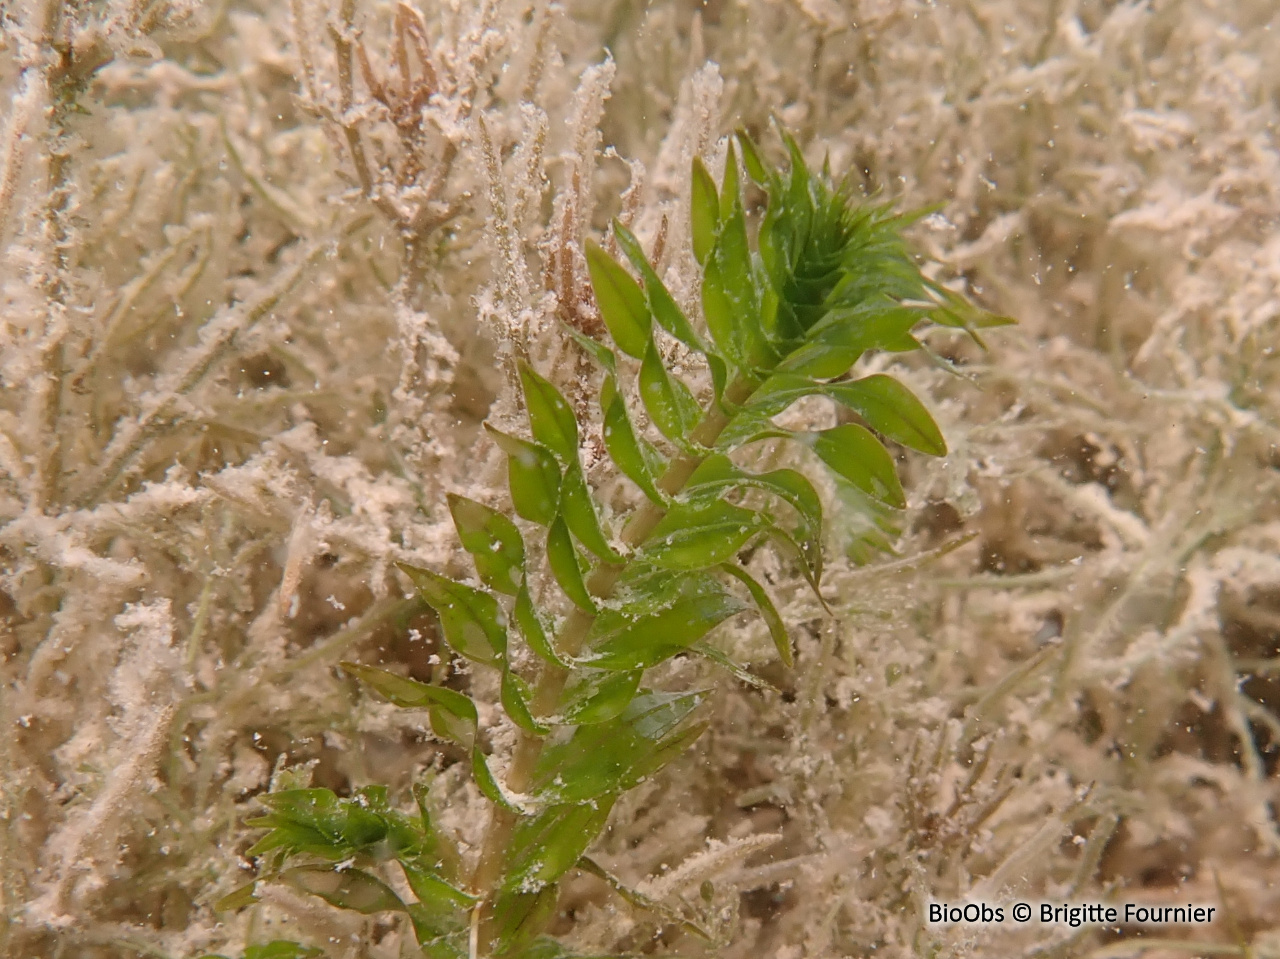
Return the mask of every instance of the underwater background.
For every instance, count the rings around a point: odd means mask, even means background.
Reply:
[[[445,492],[485,497],[505,475],[480,423],[517,403],[505,357],[532,357],[574,399],[586,375],[561,323],[590,320],[583,246],[618,216],[663,257],[673,294],[697,314],[688,223],[693,157],[720,175],[735,128],[780,160],[779,126],[858,194],[924,213],[907,232],[931,279],[1018,323],[979,335],[941,327],[921,334],[927,353],[877,355],[862,369],[891,372],[926,401],[950,450],[934,459],[894,445],[908,508],[886,513],[826,488],[829,615],[785,567],[767,568],[798,643],[795,670],[778,667],[764,624],[737,623],[717,641],[777,689],[719,682],[705,733],[693,750],[619,801],[592,855],[656,907],[636,908],[585,871],[566,880],[553,932],[580,955],[975,957],[1280,956],[1280,11],[1272,0],[608,0],[259,0],[10,0],[0,3],[0,918],[0,956],[185,959],[285,940],[334,959],[422,955],[397,916],[363,915],[266,883],[248,908],[214,908],[249,879],[259,795],[286,781],[351,791],[381,781],[403,805],[427,772],[437,820],[465,852],[479,845],[485,808],[454,747],[433,737],[424,718],[365,695],[336,664],[351,658],[438,682],[449,667],[434,618],[409,602],[395,562],[462,570]],[[1175,926],[928,923],[929,902],[1213,904],[1214,922]],[[794,425],[831,425],[840,414],[820,399],[790,410]],[[693,683],[713,667],[680,659],[666,677]]]

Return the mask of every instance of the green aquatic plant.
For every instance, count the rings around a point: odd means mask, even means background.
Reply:
[[[615,222],[614,239],[629,268],[593,243],[584,252],[607,342],[566,330],[600,367],[600,435],[611,466],[637,486],[644,500],[617,525],[606,521],[579,456],[587,420],[549,379],[522,360],[517,366],[530,433],[521,437],[489,426],[488,433],[507,456],[511,514],[459,495],[448,503],[462,545],[473,559],[479,587],[408,565],[400,567],[438,616],[442,638],[454,655],[497,675],[501,710],[519,732],[509,756],[488,753],[476,703],[468,694],[352,662],[343,667],[396,706],[427,710],[434,734],[463,747],[491,814],[479,854],[466,858],[435,823],[425,785],[415,787],[416,813],[393,807],[384,786],[367,786],[346,800],[317,787],[279,789],[261,798],[269,813],[248,825],[270,831],[251,848],[264,880],[279,881],[347,910],[406,914],[425,955],[438,959],[472,956],[543,957],[570,955],[544,932],[557,910],[559,883],[575,867],[603,876],[633,902],[642,902],[585,856],[621,795],[670,763],[704,731],[707,689],[664,688],[651,671],[677,655],[701,655],[749,682],[761,682],[706,641],[713,628],[752,608],[762,616],[783,663],[793,663],[787,626],[766,589],[739,561],[752,548],[770,543],[822,599],[824,506],[815,484],[799,468],[749,469],[752,443],[783,438],[812,452],[846,485],[883,513],[906,503],[886,439],[934,457],[946,453],[944,438],[923,404],[900,382],[884,374],[850,378],[849,372],[868,351],[911,351],[921,345],[911,332],[924,320],[972,329],[992,320],[924,277],[900,235],[909,218],[855,199],[848,187],[808,168],[797,145],[784,134],[789,168],[778,170],[740,132],[742,166],[767,199],[753,245],[735,145],[731,142],[721,185],[695,160],[691,194],[691,242],[700,269],[704,334],[681,309],[630,230]],[[830,429],[796,433],[774,420],[796,400],[826,396],[857,416]],[[701,399],[664,356],[672,340],[704,363],[710,385]],[[395,862],[413,899],[397,893],[378,871]],[[224,899],[224,909],[253,902],[255,883]],[[634,394],[654,431],[637,428]],[[535,656],[511,655],[517,635]],[[517,664],[536,661],[536,676]]]

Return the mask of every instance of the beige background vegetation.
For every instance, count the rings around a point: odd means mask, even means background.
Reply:
[[[588,408],[588,368],[560,330],[595,323],[580,247],[617,213],[633,225],[687,305],[697,301],[685,222],[690,158],[723,165],[725,134],[743,125],[777,158],[771,114],[869,194],[936,211],[912,232],[941,279],[1020,325],[989,333],[987,352],[949,331],[927,335],[933,359],[876,359],[927,397],[952,447],[944,462],[901,455],[910,498],[894,557],[857,555],[858,512],[831,502],[831,619],[782,568],[765,567],[799,639],[796,671],[779,670],[760,626],[733,621],[718,641],[783,689],[766,695],[720,678],[711,729],[691,754],[620,803],[596,858],[713,936],[711,946],[621,902],[589,875],[569,882],[557,930],[579,948],[731,957],[1200,955],[1280,956],[1280,446],[1280,14],[1272,0],[892,0],[326,1],[19,0],[0,4],[0,954],[16,957],[190,957],[283,936],[321,945],[334,957],[411,955],[404,929],[266,889],[262,906],[217,915],[212,902],[248,879],[255,797],[288,768],[336,791],[381,780],[398,795],[429,769],[447,827],[474,843],[482,804],[449,747],[431,740],[420,717],[374,702],[335,667],[346,656],[446,681],[433,628],[392,566],[397,559],[462,572],[442,495],[452,489],[495,502],[503,477],[478,423],[513,417],[509,364],[525,355]],[[965,898],[1213,903],[1216,924],[1107,933],[1094,928],[925,926],[924,903]],[[599,463],[592,476],[620,509],[631,494]],[[835,412],[815,404],[794,415],[823,421]],[[494,749],[511,738],[492,715]]]

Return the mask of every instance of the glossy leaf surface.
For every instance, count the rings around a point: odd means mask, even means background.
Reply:
[[[451,648],[461,656],[483,664],[494,665],[506,652],[505,615],[495,598],[491,594],[457,582],[428,570],[399,563],[399,568],[407,574],[414,583],[423,599],[435,610],[440,619],[444,638]]]
[[[689,434],[701,419],[701,409],[687,386],[677,378],[669,375],[655,345],[651,343],[644,357],[641,368],[639,382],[640,395],[646,411],[656,427],[666,437],[679,445],[684,445]]]
[[[685,723],[705,697],[702,692],[682,693],[647,692],[639,694],[618,718],[610,722],[579,727],[568,741],[548,746],[539,760],[533,783],[539,798],[554,803],[584,803],[609,794],[627,790],[665,765],[700,734],[702,727]]]
[[[585,251],[590,276],[598,307],[611,337],[622,351],[636,358],[642,357],[650,340],[651,320],[647,297],[637,281],[619,264],[594,242],[588,242]]]
[[[810,446],[829,468],[874,498],[898,509],[906,507],[905,497],[892,457],[877,438],[869,431],[856,424],[845,424],[835,428],[801,436],[801,441]]]
[[[516,595],[523,576],[524,548],[522,537],[514,523],[501,513],[473,500],[451,493],[448,497],[449,507],[462,545],[471,555],[481,580],[493,590],[511,595]]]
[[[738,552],[765,525],[762,517],[754,511],[733,505],[723,500],[714,500],[708,503],[679,503],[672,507],[654,529],[640,554],[646,563],[674,570],[696,570],[714,567],[735,557]]]
[[[568,403],[553,384],[535,371],[526,362],[519,365],[519,371],[532,433],[536,441],[551,450],[566,463],[576,463],[578,454],[578,435],[576,419]]]
[[[280,878],[298,890],[321,898],[333,905],[366,914],[388,911],[405,911],[405,905],[390,887],[375,877],[360,870],[350,868],[339,870],[333,867],[302,866],[283,870]]]
[[[547,559],[557,583],[568,598],[580,609],[588,613],[594,613],[596,608],[588,590],[580,567],[577,550],[570,535],[569,529],[563,518],[557,518],[549,530],[546,548]]]
[[[561,512],[565,522],[573,536],[589,551],[606,562],[619,563],[625,559],[610,543],[604,532],[587,483],[580,466],[576,462],[566,471],[562,489]]]
[[[557,880],[573,867],[606,823],[613,804],[613,796],[605,795],[589,803],[553,805],[535,816],[523,819],[517,827],[512,842],[511,855],[504,885],[509,890],[536,891]]]
[[[719,623],[745,609],[744,605],[713,577],[670,574],[668,578],[660,580],[662,588],[640,598],[634,598],[618,609],[607,609],[598,616],[588,633],[587,644],[590,652],[583,657],[583,662],[597,668],[631,670],[648,668],[676,654],[696,642]]]
[[[610,457],[620,470],[640,488],[651,501],[661,504],[666,500],[656,486],[655,469],[657,456],[645,447],[633,429],[623,398],[615,391],[605,407],[603,430],[603,440]]]
[[[544,446],[503,433],[486,424],[486,429],[508,456],[508,481],[514,509],[521,518],[548,527],[558,513],[560,497],[561,471],[553,454]]]

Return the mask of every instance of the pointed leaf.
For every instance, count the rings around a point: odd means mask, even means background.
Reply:
[[[612,547],[604,533],[581,468],[576,462],[566,470],[561,492],[561,510],[565,523],[579,543],[596,556],[607,563],[621,563],[626,559]]]
[[[722,500],[715,500],[708,504],[681,503],[674,506],[659,523],[646,541],[641,553],[645,562],[668,569],[685,570],[707,569],[729,560],[762,528],[763,518],[754,511],[733,505]]]
[[[451,493],[448,497],[449,507],[463,547],[471,554],[479,576],[486,585],[499,592],[516,595],[523,575],[524,551],[523,540],[515,524],[504,515],[476,501]]]
[[[686,447],[688,434],[695,428],[701,418],[702,410],[686,385],[677,378],[670,377],[654,344],[651,342],[643,360],[639,378],[639,388],[642,401],[650,418],[661,433],[678,445]]]
[[[473,744],[478,718],[475,705],[467,696],[454,690],[423,683],[376,668],[344,661],[340,664],[347,671],[372,687],[396,705],[408,708],[428,708],[433,731],[442,738],[469,747]]]
[[[730,138],[727,151],[724,175],[720,192],[719,213],[722,225],[733,213],[735,209],[741,205],[738,165],[734,140]]]
[[[700,158],[695,157],[692,166],[692,182],[690,208],[692,243],[695,257],[699,263],[705,265],[713,247],[718,229],[718,214],[719,204],[715,182]]]
[[[621,249],[641,275],[650,310],[663,328],[690,349],[705,354],[706,348],[696,331],[652,266],[634,235],[619,221],[615,219],[613,227]]]
[[[743,163],[751,179],[762,186],[771,185],[777,178],[777,173],[761,158],[756,145],[744,129],[739,128],[735,134],[742,151]]]
[[[543,660],[561,668],[568,668],[568,664],[557,654],[551,642],[534,606],[526,582],[522,587],[516,601],[513,612],[515,621],[530,648]]]
[[[549,728],[537,722],[532,715],[528,706],[529,692],[525,683],[508,667],[502,678],[500,697],[504,710],[515,725],[527,732],[541,736],[549,733]]]
[[[893,459],[878,439],[871,432],[856,424],[844,424],[833,429],[807,434],[797,434],[796,438],[812,448],[829,468],[872,497],[898,509],[905,508],[906,502]]]
[[[747,353],[743,345],[739,318],[734,302],[727,290],[727,284],[717,259],[712,257],[705,263],[702,287],[702,300],[704,317],[709,331],[719,353],[740,369],[749,367]]]
[[[587,336],[568,324],[564,322],[561,326],[562,331],[566,333],[605,370],[608,375],[617,376],[617,360],[615,354],[606,346]]]
[[[606,609],[597,617],[588,634],[586,642],[590,652],[582,657],[582,663],[598,668],[622,670],[647,669],[677,654],[699,640],[720,623],[746,607],[714,579],[685,576],[673,585],[670,599],[657,606],[650,602],[627,604],[618,609]]]
[[[261,897],[256,896],[256,888],[259,881],[256,879],[239,887],[216,901],[213,907],[216,912],[224,912],[237,911],[250,905],[261,901]]]
[[[737,579],[746,586],[769,630],[775,646],[784,665],[790,668],[794,666],[794,659],[789,635],[773,601],[760,583],[740,566],[726,563],[721,567],[724,571]]]
[[[780,692],[776,686],[764,679],[752,673],[731,659],[724,653],[713,646],[707,641],[701,641],[690,647],[690,652],[699,655],[724,669],[741,682],[754,688],[771,690],[775,692]]]
[[[440,619],[444,638],[451,648],[461,656],[486,665],[495,665],[506,650],[505,614],[492,594],[457,582],[428,570],[397,563],[398,567],[410,577],[422,597],[437,613]]]
[[[469,697],[457,691],[424,683],[378,668],[346,661],[339,663],[344,670],[372,687],[395,705],[408,708],[422,708],[433,705],[439,706],[473,725],[479,720],[476,707]]]
[[[532,818],[523,819],[516,828],[510,845],[511,856],[503,888],[532,892],[558,880],[574,865],[603,828],[613,805],[614,796],[605,795],[590,803],[554,805]]]
[[[646,296],[639,284],[627,271],[593,241],[587,241],[585,253],[591,280],[599,310],[613,340],[622,351],[636,358],[643,356],[651,337],[651,317]]]
[[[577,607],[585,612],[593,614],[596,610],[595,604],[586,587],[580,566],[577,551],[564,520],[560,516],[552,525],[549,531],[546,548],[546,555],[554,577],[563,592]]]
[[[789,372],[816,379],[827,379],[843,375],[867,352],[874,349],[890,352],[900,352],[918,349],[921,344],[908,332],[923,319],[923,310],[913,307],[896,307],[869,314],[859,310],[838,311],[829,315],[829,319],[840,318],[843,322],[833,323],[821,330],[811,329],[809,339],[784,359],[777,368],[781,372]]]
[[[319,897],[333,905],[366,914],[388,911],[405,911],[405,906],[395,892],[372,875],[355,869],[338,869],[322,866],[302,866],[288,869],[280,874],[281,879],[296,889]]]
[[[612,720],[622,712],[636,695],[642,674],[641,670],[618,672],[607,670],[593,670],[580,667],[574,671],[579,680],[567,689],[564,695],[564,704],[560,710],[560,721],[566,725],[586,725]]]
[[[480,747],[475,747],[471,753],[471,764],[473,778],[481,794],[494,803],[511,812],[517,811],[507,798],[497,780],[488,766],[486,758]]]
[[[535,440],[550,449],[566,463],[576,463],[578,455],[578,435],[576,419],[568,403],[552,383],[537,373],[526,362],[520,362],[519,371],[531,427]]]
[[[657,488],[651,461],[657,455],[645,449],[633,429],[622,397],[615,391],[604,412],[603,436],[605,447],[611,458],[621,471],[638,486],[650,500],[661,505],[665,503],[665,498]]]
[[[645,692],[638,695],[618,718],[609,722],[579,727],[569,740],[549,746],[540,757],[532,785],[540,799],[554,803],[581,803],[629,789],[670,761],[701,732],[703,727],[685,725],[686,721],[706,697],[703,691],[684,693]]]
[[[461,959],[466,955],[465,938],[469,923],[469,913],[478,900],[458,889],[431,871],[418,869],[405,863],[400,863],[407,881],[419,902],[406,904],[418,940],[427,959]],[[450,938],[463,947],[460,953],[454,948],[448,948]]]
[[[886,375],[878,374],[848,383],[831,384],[828,395],[859,413],[876,430],[904,445],[930,455],[943,456],[947,451],[946,443],[930,414],[913,393],[896,380]]]
[[[561,471],[552,452],[544,446],[503,433],[486,424],[486,429],[508,456],[508,477],[513,506],[517,514],[526,520],[548,527],[557,514],[560,500]]]

